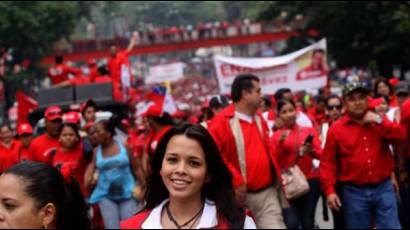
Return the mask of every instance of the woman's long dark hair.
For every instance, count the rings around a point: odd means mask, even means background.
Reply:
[[[60,131],[60,135],[58,136],[61,136],[63,129],[67,127],[72,129],[72,132],[73,130],[78,140],[77,145],[81,140],[81,138],[78,127],[76,124],[70,123],[65,123],[61,126]]]
[[[87,210],[87,206],[83,197],[78,183],[72,178],[70,182],[66,182],[60,172],[55,168],[44,163],[41,163],[26,161],[10,168],[3,173],[22,177],[27,184],[24,192],[35,200],[36,206],[39,210],[40,209],[49,203],[53,203],[56,207],[57,211],[56,219],[57,229],[90,229],[90,221]]]
[[[391,94],[387,96],[393,96],[394,94],[394,89],[391,83],[385,78],[381,77],[377,79],[374,85],[374,87],[373,91],[374,97],[376,97],[383,96],[378,93],[378,88],[381,83],[383,83],[388,86],[390,93]]]
[[[289,100],[283,99],[284,100],[279,100],[277,103],[276,107],[276,111],[278,115],[279,116],[282,109],[285,105],[290,104],[296,109],[296,105],[294,101],[293,100]]]
[[[207,174],[211,179],[209,183],[205,183],[202,189],[202,195],[203,199],[207,199],[214,202],[218,211],[218,215],[227,220],[230,229],[242,229],[244,225],[245,216],[244,212],[235,201],[235,195],[232,180],[232,176],[222,158],[217,146],[212,137],[206,129],[199,125],[190,125],[186,124],[181,126],[175,127],[168,131],[160,141],[156,149],[152,164],[152,172],[147,181],[146,203],[145,210],[151,210],[161,204],[165,199],[169,198],[169,193],[162,180],[160,173],[167,146],[171,138],[177,135],[183,135],[200,143],[201,146],[205,153],[205,158],[207,166]]]

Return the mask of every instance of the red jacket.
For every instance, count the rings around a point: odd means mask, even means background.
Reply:
[[[321,155],[322,153],[321,144],[316,131],[312,128],[298,127],[300,126],[295,125],[287,138],[284,142],[280,142],[280,136],[288,129],[282,129],[274,134],[273,138],[272,136],[273,147],[276,151],[278,161],[281,168],[286,170],[295,164],[296,153],[305,142],[306,139],[311,133],[314,137],[312,145],[313,151],[312,157],[310,154],[306,154],[298,158],[297,164],[308,179],[315,179],[319,177],[319,173],[318,170],[314,169],[313,162],[313,158],[320,160]]]
[[[229,120],[234,117],[235,113],[235,108],[233,104],[225,109],[215,117],[213,119],[211,126],[209,130],[214,139],[217,144],[227,166],[231,172],[233,177],[233,183],[235,188],[238,188],[246,182],[242,176],[238,156],[236,144],[231,128]],[[276,177],[280,180],[281,178],[281,173],[274,155],[271,143],[269,136],[269,131],[266,122],[263,118],[261,114],[257,114],[262,122],[264,144],[268,148],[267,150],[271,163],[275,167]]]
[[[120,225],[120,229],[142,229],[142,225],[147,218],[148,218],[151,213],[151,211],[144,211],[131,218],[124,221],[121,221]],[[215,227],[215,229],[229,229],[229,227],[228,222],[224,219],[219,219],[218,222],[218,226]]]

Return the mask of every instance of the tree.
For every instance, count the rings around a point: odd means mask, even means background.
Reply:
[[[392,70],[394,66],[401,66],[403,72],[410,69],[410,45],[409,41],[410,37],[410,2],[389,2],[385,1],[379,2],[322,2],[314,1],[304,2],[300,1],[296,2],[287,2],[281,1],[260,12],[260,19],[270,19],[278,17],[282,12],[286,12],[288,21],[294,20],[296,15],[303,15],[305,22],[305,26],[299,31],[301,36],[291,39],[291,49],[295,49],[300,48],[310,43],[310,40],[314,40],[324,37],[328,39],[328,47],[331,57],[336,60],[340,67],[353,66],[368,66],[372,63],[376,63],[381,75],[388,77],[392,76]],[[313,28],[319,31],[318,36],[314,37],[308,36]]]
[[[46,54],[51,51],[53,43],[69,36],[74,31],[76,24],[76,20],[79,13],[78,2],[68,2],[64,1],[58,2],[34,1],[26,2],[4,1],[0,3],[0,29],[0,47],[4,47],[12,49],[15,62],[20,62],[25,59],[29,59],[32,63],[36,63]]]

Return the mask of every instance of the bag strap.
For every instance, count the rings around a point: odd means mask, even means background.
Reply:
[[[239,118],[235,115],[234,116],[229,122],[234,138],[236,145],[237,152],[242,176],[245,181],[246,181],[247,176],[246,171],[246,166],[245,149],[245,145],[242,130],[240,124]]]
[[[299,126],[297,126],[297,137],[295,141],[295,158],[294,165],[296,165],[298,160],[299,160],[300,152],[301,151],[300,148],[299,144],[300,142],[300,133],[301,131]]]

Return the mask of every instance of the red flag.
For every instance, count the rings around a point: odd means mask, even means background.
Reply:
[[[28,121],[28,114],[38,107],[38,102],[24,94],[22,91],[18,91],[16,95],[18,104],[18,112],[17,127],[24,123],[27,123]]]

